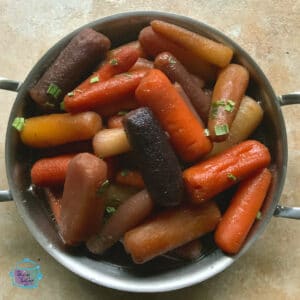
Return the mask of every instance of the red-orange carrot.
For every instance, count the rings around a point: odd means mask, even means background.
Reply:
[[[214,230],[220,219],[220,212],[216,204],[212,201],[211,201],[202,205],[182,205],[162,211],[155,215],[139,226],[134,228],[126,233],[124,237],[124,244],[126,251],[130,253],[135,263],[143,263],[157,256],[165,253],[199,237],[209,232]]]
[[[134,64],[137,60],[139,56],[139,51],[136,47],[123,46],[120,50],[112,54],[110,58],[103,63],[100,68],[84,81],[71,92],[66,95],[65,99],[71,97],[71,98],[75,96],[75,94],[80,93],[90,88],[94,85],[96,85],[100,82],[103,82],[117,74],[119,74],[128,71]]]
[[[230,254],[234,254],[238,252],[242,246],[261,207],[266,196],[271,180],[271,173],[268,169],[264,169],[258,171],[250,177],[242,182],[241,183],[228,208],[224,214],[215,232],[214,238],[217,245],[225,252]]]
[[[94,85],[89,89],[85,91],[78,93],[71,97],[65,97],[64,104],[66,111],[74,113],[84,111],[90,110],[94,110],[98,107],[102,105],[109,104],[120,101],[123,97],[134,91],[142,79],[148,71],[149,70],[141,70],[125,73],[120,74],[113,77],[105,81]]]
[[[107,122],[107,127],[110,128],[122,128],[124,127],[122,122],[123,118],[123,115],[115,115],[111,117],[110,117]]]
[[[131,186],[139,188],[144,188],[145,186],[143,179],[140,173],[140,172],[133,170],[126,170],[127,169],[117,172],[116,177],[116,181],[117,183]]]
[[[41,159],[34,163],[31,170],[31,177],[32,183],[38,186],[44,186],[42,187],[52,186],[63,185],[65,180],[68,165],[71,160],[76,154],[65,154],[67,155],[62,155],[54,157]]]
[[[204,129],[193,113],[189,108],[176,89],[165,75],[159,70],[154,69],[149,71],[148,75],[143,79],[136,90],[136,95],[138,102],[142,105],[148,106],[153,112],[159,121],[164,130],[168,132],[170,136],[170,141],[173,145],[175,149],[182,159],[189,162],[194,161],[210,151],[213,145],[204,133]]]
[[[211,198],[245,178],[249,176],[258,169],[266,167],[270,164],[271,158],[268,148],[259,142],[254,140],[248,140],[232,147],[222,153],[189,168],[183,172],[183,177],[188,191],[191,196],[193,202],[200,203],[205,201]]]
[[[130,47],[136,49],[140,58],[146,58],[147,56],[139,41],[137,40],[136,40],[120,46],[111,50],[107,52],[106,56],[106,60],[109,60],[115,56],[125,48],[129,48]]]
[[[133,71],[135,70],[148,68],[151,69],[153,68],[153,62],[147,59],[143,58],[138,58],[138,59],[134,65],[133,65],[129,71]]]

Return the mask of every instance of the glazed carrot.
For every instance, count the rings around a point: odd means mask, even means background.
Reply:
[[[107,122],[107,127],[111,129],[114,128],[122,128],[124,127],[122,122],[123,118],[123,115],[115,115],[111,117],[110,117]]]
[[[77,93],[72,97],[65,97],[64,104],[66,111],[74,113],[83,111],[92,110],[96,109],[99,106],[118,101],[123,97],[134,91],[142,79],[148,71],[148,70],[140,70],[132,72],[127,73],[123,73],[113,77],[103,82],[99,82],[98,84],[91,86],[91,88],[81,93]]]
[[[183,173],[183,177],[188,191],[191,197],[193,202],[198,203],[204,202],[230,187],[245,178],[249,176],[258,169],[266,167],[269,165],[271,158],[268,148],[259,142],[254,140],[248,140],[232,147],[226,151],[209,159],[187,169]]]
[[[216,65],[220,67],[224,67],[228,65],[232,59],[233,53],[232,49],[220,43],[218,43],[205,37],[173,24],[168,23],[163,21],[155,20],[151,22],[151,26],[155,32],[159,33],[168,39],[188,50],[195,55],[200,58],[212,64]]]
[[[167,51],[173,54],[190,72],[198,75],[207,81],[213,81],[216,77],[216,72],[217,68],[214,66],[199,58],[189,51],[181,47],[157,33],[149,26],[140,31],[139,40],[148,55],[154,58],[161,52]]]
[[[144,188],[145,186],[143,179],[140,173],[140,172],[133,170],[126,170],[127,169],[117,172],[116,177],[116,179],[115,179],[117,183],[135,187],[140,188]]]
[[[139,56],[139,50],[134,47],[128,47],[123,46],[120,51],[116,52],[108,59],[101,65],[101,67],[84,81],[71,92],[65,96],[64,100],[71,98],[70,101],[80,93],[87,90],[93,86],[110,78],[117,74],[119,74],[128,71],[134,64],[137,60]]]
[[[211,201],[202,205],[195,205],[187,204],[179,206],[159,212],[147,221],[135,228],[127,232],[124,237],[124,244],[126,251],[130,253],[135,263],[143,263],[150,260],[155,257],[176,248],[205,234],[214,230],[220,219],[220,212],[216,204],[212,201]]]
[[[139,58],[146,58],[147,56],[139,41],[137,40],[136,40],[120,46],[111,50],[107,52],[106,56],[106,60],[110,60],[111,59],[115,56],[119,54],[118,53],[123,51],[124,48],[131,48],[135,49],[136,52],[137,50]]]
[[[151,69],[153,68],[153,62],[147,59],[143,58],[138,58],[138,59],[134,65],[133,65],[129,71],[132,71],[142,69],[148,68]]]
[[[189,162],[194,161],[210,151],[212,147],[210,140],[205,136],[203,127],[167,77],[159,70],[154,69],[149,71],[148,75],[142,80],[136,91],[136,95],[137,99],[141,105],[149,106],[159,121],[164,130],[168,132],[170,136],[170,142],[183,160]]]
[[[242,182],[230,203],[229,207],[224,214],[215,232],[214,238],[217,245],[219,247],[225,252],[230,254],[234,254],[238,252],[242,246],[261,207],[266,196],[272,177],[271,173],[268,169],[264,169],[258,171],[250,177]]]
[[[230,64],[220,72],[213,90],[212,101],[209,115],[208,128],[210,133],[210,137],[213,141],[220,142],[227,139],[229,130],[239,108],[242,99],[248,86],[249,78],[249,72],[243,66],[235,64]]]
[[[76,154],[65,154],[67,155],[62,155],[54,157],[41,159],[35,162],[31,169],[31,179],[32,183],[38,186],[48,187],[51,186],[63,185],[65,180],[68,165],[71,160]]]
[[[94,136],[96,132],[100,130],[102,126],[102,121],[100,116],[94,112],[85,112],[83,113],[73,115],[68,113],[60,114],[53,114],[34,117],[26,119],[24,125],[21,129],[20,136],[22,141],[25,145],[37,148],[43,148],[56,146],[72,142],[86,140],[90,139]]]

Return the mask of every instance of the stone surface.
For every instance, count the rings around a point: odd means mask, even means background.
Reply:
[[[257,0],[241,1],[234,0],[229,2],[220,0],[210,1],[199,0],[173,1],[162,0],[154,1],[105,0],[99,1],[86,0],[18,1],[0,0],[0,29],[1,33],[0,48],[0,76],[18,80],[24,79],[31,68],[47,49],[66,34],[79,26],[98,18],[119,12],[141,10],[159,10],[186,15],[209,24],[224,32],[241,45],[257,62],[270,80],[277,94],[281,94],[300,90],[300,1],[261,1]],[[300,299],[300,221],[273,218],[263,235],[244,256],[224,272],[201,284],[178,291],[161,294],[140,295],[120,292],[97,286],[78,277],[62,267],[39,246],[27,229],[19,216],[14,203],[0,203],[0,299],[138,299],[204,299]],[[283,107],[289,141],[289,159],[287,179],[281,200],[282,204],[300,206],[300,170],[299,166],[300,154],[300,106]],[[36,290],[25,290],[12,286],[8,273],[23,257],[28,257],[40,263],[44,277]],[[15,96],[13,92],[0,91],[1,108],[0,115],[0,188],[7,188],[4,161],[4,143],[7,120]]]

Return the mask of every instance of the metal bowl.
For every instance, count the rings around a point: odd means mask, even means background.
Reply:
[[[139,31],[154,19],[160,19],[183,27],[212,39],[223,43],[234,49],[234,61],[245,66],[250,71],[251,79],[247,94],[261,102],[265,113],[262,125],[255,134],[255,138],[261,140],[269,147],[272,157],[272,163],[273,181],[262,209],[262,220],[256,221],[241,251],[235,256],[227,256],[215,246],[208,236],[209,246],[203,256],[197,260],[192,262],[175,261],[164,258],[158,258],[143,265],[135,265],[125,253],[116,247],[112,250],[110,255],[97,259],[87,256],[83,249],[76,249],[72,251],[64,247],[59,238],[55,226],[47,210],[43,197],[36,195],[30,187],[30,169],[32,158],[32,152],[21,144],[17,131],[13,130],[11,124],[16,116],[30,116],[34,114],[31,100],[28,95],[28,90],[40,77],[58,54],[81,28],[69,34],[52,47],[33,68],[23,84],[2,79],[0,81],[0,88],[14,90],[18,92],[17,96],[10,114],[9,123],[6,135],[6,167],[10,191],[1,191],[0,197],[2,201],[12,198],[16,202],[18,210],[32,234],[42,247],[60,263],[73,272],[86,279],[100,285],[120,290],[136,292],[157,292],[175,290],[201,282],[224,270],[244,254],[263,232],[273,215],[300,219],[300,209],[282,207],[278,204],[285,180],[287,164],[287,142],[286,131],[280,105],[300,103],[300,94],[293,94],[277,97],[274,92],[268,80],[254,60],[240,47],[226,36],[218,31],[202,23],[186,17],[172,14],[157,12],[130,12],[106,17],[86,25],[83,27],[91,27],[107,35],[115,46],[137,39]]]

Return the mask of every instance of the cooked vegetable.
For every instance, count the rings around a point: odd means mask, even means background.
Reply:
[[[252,225],[253,224],[265,198],[270,184],[272,175],[268,169],[263,169],[256,172],[250,177],[242,181],[229,206],[222,218],[214,234],[216,244],[225,252],[230,254],[234,254],[238,252],[242,246]]]
[[[61,222],[59,228],[60,234],[65,244],[70,245],[76,245],[81,242],[85,241],[99,230],[102,220],[104,209],[104,201],[97,193],[98,188],[107,179],[107,168],[104,161],[89,153],[83,153],[75,156],[69,164],[64,189],[63,196],[61,202]]]
[[[181,86],[189,98],[200,117],[205,124],[207,123],[208,115],[210,107],[210,103],[211,99],[204,93],[196,80],[189,73],[181,63],[177,60],[175,56],[168,52],[163,52],[158,55],[155,59],[154,64],[155,68],[159,69],[166,74],[169,79],[173,82],[178,82]]]
[[[57,58],[47,70],[34,87],[30,89],[30,95],[35,102],[43,108],[48,111],[59,107],[60,102],[66,94],[68,92],[72,90],[79,84],[82,79],[88,75],[104,56],[105,52],[110,48],[110,40],[104,35],[89,28],[85,28],[79,32],[61,52]]]
[[[94,136],[93,141],[93,145],[94,151],[96,155],[102,158],[108,157],[124,153],[130,150],[130,145],[128,141],[127,137],[123,128],[116,128],[112,129],[105,129],[100,131]]]
[[[142,69],[147,69],[147,68],[151,69],[155,66],[153,66],[153,62],[147,59],[143,58],[138,58],[138,59],[135,64],[131,67],[130,71],[132,71]]]
[[[109,129],[118,128],[123,128],[123,124],[122,122],[124,115],[115,115],[111,117],[110,117],[107,122],[107,126]]]
[[[213,90],[212,100],[209,117],[208,128],[210,132],[210,136],[213,141],[220,142],[226,140],[228,136],[229,130],[239,108],[242,99],[248,86],[249,76],[249,72],[243,66],[235,64],[230,64],[220,72]]]
[[[94,112],[86,112],[78,114],[72,115],[68,113],[60,114],[53,114],[34,117],[26,119],[24,126],[20,134],[21,140],[25,145],[36,148],[43,148],[56,146],[72,142],[91,139],[102,127],[102,121],[100,116]]]
[[[74,92],[68,93],[65,97],[65,99],[70,98],[70,101],[72,101],[71,97],[72,98],[79,93],[81,93],[89,89],[94,84],[105,81],[109,79],[115,75],[128,71],[134,64],[137,60],[139,56],[139,52],[137,48],[133,47],[125,47],[124,45],[120,51],[116,52],[113,56],[108,59],[101,65],[99,69],[90,76],[83,82],[72,91]]]
[[[254,131],[257,127],[261,121],[263,116],[263,110],[259,104],[254,100],[248,96],[244,96],[242,100],[238,111],[234,120],[232,124],[227,138],[224,142],[214,143],[212,151],[206,157],[210,157],[220,153],[226,150],[232,146],[241,142],[247,139]]]
[[[116,102],[120,101],[134,91],[142,79],[148,71],[148,69],[144,70],[140,70],[121,74],[113,77],[105,81],[91,86],[88,90],[77,93],[72,97],[65,97],[64,102],[66,111],[74,113],[89,110],[95,110],[99,106],[111,104],[112,105]]]
[[[142,29],[139,35],[139,40],[145,50],[149,56],[153,58],[157,56],[161,52],[167,51],[171,53],[191,72],[198,75],[202,78],[209,82],[214,80],[216,76],[216,67],[199,58],[189,51],[181,47],[157,33],[149,26]]]
[[[187,204],[179,206],[159,212],[142,224],[127,232],[124,237],[124,245],[127,252],[130,253],[135,263],[143,263],[157,256],[165,253],[199,237],[209,232],[214,230],[220,219],[220,212],[216,204],[212,201],[211,201],[202,205],[195,205]]]
[[[204,135],[204,128],[194,115],[185,102],[179,94],[176,89],[164,74],[158,70],[154,69],[149,71],[148,75],[143,79],[136,90],[136,95],[138,102],[142,105],[148,106],[153,112],[159,121],[164,130],[168,132],[170,136],[170,141],[176,151],[183,160],[189,162],[196,160],[210,151],[212,147],[210,140]]]
[[[135,170],[132,170],[124,169],[116,173],[116,182],[120,184],[131,186],[139,188],[144,188],[145,186],[141,173]]]
[[[178,257],[187,260],[194,260],[198,258],[202,255],[203,247],[201,242],[200,239],[195,239],[197,240],[193,240],[177,248],[172,251],[171,254],[175,254]]]
[[[129,230],[133,228],[146,218],[151,212],[153,208],[153,203],[147,191],[143,190],[130,198],[120,205],[118,208],[108,220],[97,234],[90,238],[87,242],[87,247],[92,253],[97,254],[102,254],[114,244]]]
[[[233,50],[230,48],[222,44],[195,33],[173,24],[158,20],[151,21],[151,26],[155,32],[159,33],[168,39],[186,49],[201,59],[210,63],[216,65],[220,67],[226,67],[230,62],[232,58],[233,54]]]
[[[224,152],[209,159],[193,166],[187,169],[183,172],[183,177],[188,191],[194,203],[200,203],[206,201],[221,192],[227,189],[241,180],[249,176],[258,169],[266,167],[269,165],[271,159],[269,151],[264,145],[257,141],[252,140],[248,140],[232,147]]]
[[[107,52],[106,60],[108,60],[112,59],[116,56],[117,56],[119,52],[122,52],[124,48],[133,48],[137,51],[140,58],[145,58],[146,56],[146,55],[143,48],[142,49],[141,45],[139,41],[133,41],[122,45]]]
[[[41,159],[35,162],[31,169],[31,179],[32,183],[38,186],[47,187],[52,186],[63,185],[65,181],[67,169],[70,161],[76,154],[65,154],[67,155],[62,155],[54,157]]]
[[[53,218],[57,223],[59,226],[61,222],[61,201],[63,193],[61,188],[45,188],[45,192],[48,203],[50,208],[53,215]]]
[[[148,191],[151,197],[156,204],[160,206],[174,206],[179,204],[183,199],[184,190],[180,166],[177,158],[170,145],[164,132],[150,110],[147,108],[139,108],[129,113],[125,116],[123,121],[125,130],[136,158],[137,163]]]

